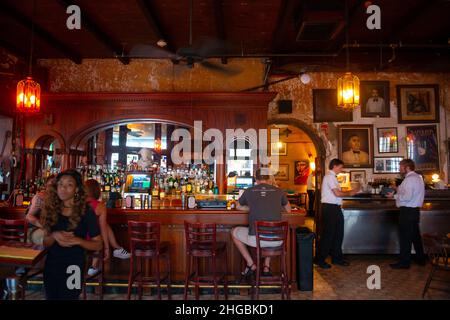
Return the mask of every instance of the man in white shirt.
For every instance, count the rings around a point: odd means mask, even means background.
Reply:
[[[314,211],[315,191],[315,172],[311,170],[307,180],[307,189],[308,201],[308,205],[307,216],[314,216]]]
[[[367,99],[366,108],[366,112],[369,113],[381,113],[384,111],[385,105],[384,98],[380,97],[377,89],[373,89],[371,93],[371,97]]]
[[[369,162],[369,156],[367,152],[361,150],[361,140],[359,136],[355,134],[354,134],[349,137],[347,142],[348,144],[349,150],[343,152],[342,154],[342,158],[345,164],[368,164]]]
[[[423,204],[425,191],[425,187],[423,179],[420,175],[415,172],[415,164],[413,160],[405,159],[400,162],[400,173],[404,176],[404,180],[397,189],[396,194],[388,192],[387,196],[395,199],[396,206],[400,208],[399,221],[400,253],[399,262],[389,265],[395,269],[409,269],[411,261],[411,245],[413,245],[416,253],[415,261],[420,265],[425,265],[426,260],[425,256],[419,227],[420,219],[420,209]]]
[[[331,254],[333,264],[344,266],[350,265],[343,257],[342,246],[344,231],[344,217],[341,209],[342,197],[355,195],[360,190],[342,191],[336,176],[343,171],[344,162],[338,159],[332,159],[329,165],[329,172],[323,178],[321,193],[322,213],[322,231],[320,236],[319,243],[315,259],[315,264],[324,269],[328,269],[332,266],[325,261],[329,254]]]

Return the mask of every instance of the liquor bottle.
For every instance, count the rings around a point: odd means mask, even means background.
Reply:
[[[155,180],[154,186],[152,190],[152,198],[157,199],[158,199],[159,195],[159,188],[158,183],[156,177]]]

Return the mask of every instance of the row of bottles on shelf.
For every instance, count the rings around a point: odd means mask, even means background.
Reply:
[[[78,168],[78,170],[82,176],[84,181],[91,179],[98,181],[101,186],[101,192],[121,192],[122,185],[124,184],[126,176],[126,171],[124,167],[118,166],[113,167],[106,165],[88,165]]]
[[[165,168],[160,168],[155,172],[152,190],[152,197],[162,199],[167,195],[194,194],[218,194],[219,192],[218,188],[214,181],[214,175],[208,166],[201,165],[197,166],[181,167],[171,169],[171,167]]]

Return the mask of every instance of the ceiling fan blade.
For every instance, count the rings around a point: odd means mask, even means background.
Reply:
[[[202,67],[203,67],[215,72],[218,72],[228,76],[233,76],[239,74],[242,70],[236,67],[229,66],[216,64],[206,60],[203,61],[199,63]]]
[[[129,54],[128,57],[133,58],[150,58],[171,59],[179,59],[178,55],[168,51],[152,45],[142,44],[137,44],[131,49]]]
[[[232,52],[232,46],[230,42],[224,40],[213,38],[204,38],[195,44],[193,48],[197,55],[206,58],[214,56],[215,57],[219,57],[228,54]]]

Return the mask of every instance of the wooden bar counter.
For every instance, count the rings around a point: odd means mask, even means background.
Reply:
[[[161,221],[161,241],[170,241],[171,249],[172,279],[177,282],[183,281],[185,273],[185,244],[184,221],[208,223],[217,223],[218,241],[223,241],[227,243],[227,251],[229,262],[229,271],[230,281],[239,280],[244,264],[238,251],[231,240],[230,231],[235,226],[248,224],[248,213],[244,211],[220,209],[186,209],[174,207],[161,207],[157,209],[138,210],[134,209],[108,209],[108,222],[112,228],[120,245],[129,248],[127,229],[127,222],[132,220],[137,221]],[[282,219],[288,221],[290,225],[288,237],[288,271],[294,285],[296,278],[296,255],[295,228],[304,224],[304,210],[298,210],[291,213],[282,213]],[[111,280],[126,280],[128,272],[128,260],[120,260],[112,257],[107,265],[106,279]],[[0,218],[15,218],[24,217],[25,208],[0,207]],[[278,263],[274,262],[273,267],[274,272],[278,270]],[[208,269],[205,264],[202,269]]]

